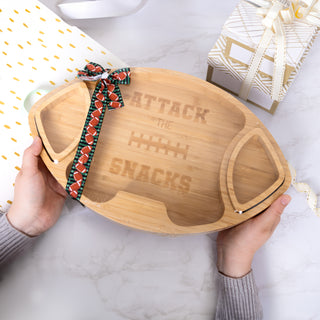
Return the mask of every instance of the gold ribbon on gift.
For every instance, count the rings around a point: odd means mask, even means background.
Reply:
[[[295,0],[291,1],[285,0],[245,0],[248,2],[258,7],[257,14],[263,16],[262,24],[265,26],[265,30],[250,63],[247,74],[242,83],[239,94],[240,98],[247,100],[254,80],[256,76],[265,53],[273,37],[275,37],[276,50],[274,58],[274,66],[272,83],[271,96],[272,100],[280,101],[281,94],[285,70],[286,60],[286,37],[284,29],[284,24],[289,24],[297,19],[300,21],[320,27],[320,4],[319,0],[307,0],[303,1]]]
[[[292,165],[291,166],[289,162],[288,164],[291,174],[292,180],[292,184],[298,192],[304,193],[308,204],[309,206],[316,215],[320,217],[320,207],[317,207],[318,198],[316,194],[307,183],[299,182],[296,181],[296,172]]]

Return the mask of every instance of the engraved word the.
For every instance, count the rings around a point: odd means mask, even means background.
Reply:
[[[152,120],[156,122],[156,123],[159,128],[170,129],[171,129],[171,123],[172,125],[173,121],[166,120],[161,118],[156,117],[152,117]]]

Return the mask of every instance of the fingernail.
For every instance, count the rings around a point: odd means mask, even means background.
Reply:
[[[291,200],[291,197],[287,195],[286,195],[282,197],[281,202],[282,205],[287,206]]]

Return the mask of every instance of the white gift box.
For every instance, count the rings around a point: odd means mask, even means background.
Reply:
[[[241,0],[225,23],[220,36],[208,56],[208,67],[207,80],[229,91],[270,112],[274,113],[279,103],[285,96],[288,90],[310,49],[320,29],[318,17],[320,5],[317,1],[309,1],[313,6],[313,12],[306,12],[308,8],[302,7],[299,1],[289,2],[289,7],[280,12],[279,19],[283,29],[285,38],[283,74],[277,99],[273,99],[272,90],[275,75],[274,64],[278,44],[274,35],[258,64],[256,73],[246,97],[241,96],[241,90],[254,56],[267,28],[264,23],[263,9],[267,15],[269,9],[277,1],[259,0],[246,1]],[[292,14],[291,20],[284,23],[281,14],[289,14],[289,9]],[[273,25],[270,30],[275,33]],[[266,8],[258,7],[265,4]],[[310,19],[305,19],[308,14]]]

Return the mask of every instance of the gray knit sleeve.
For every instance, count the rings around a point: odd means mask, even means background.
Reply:
[[[250,273],[241,278],[231,278],[219,273],[219,277],[218,281],[219,289],[218,299],[215,320],[258,320],[262,319],[263,314],[261,305],[258,294],[258,290],[254,278],[252,270]]]
[[[2,266],[9,260],[15,256],[32,243],[37,237],[30,237],[20,232],[11,226],[7,218],[6,214],[2,214],[4,215],[0,215],[0,267]]]

